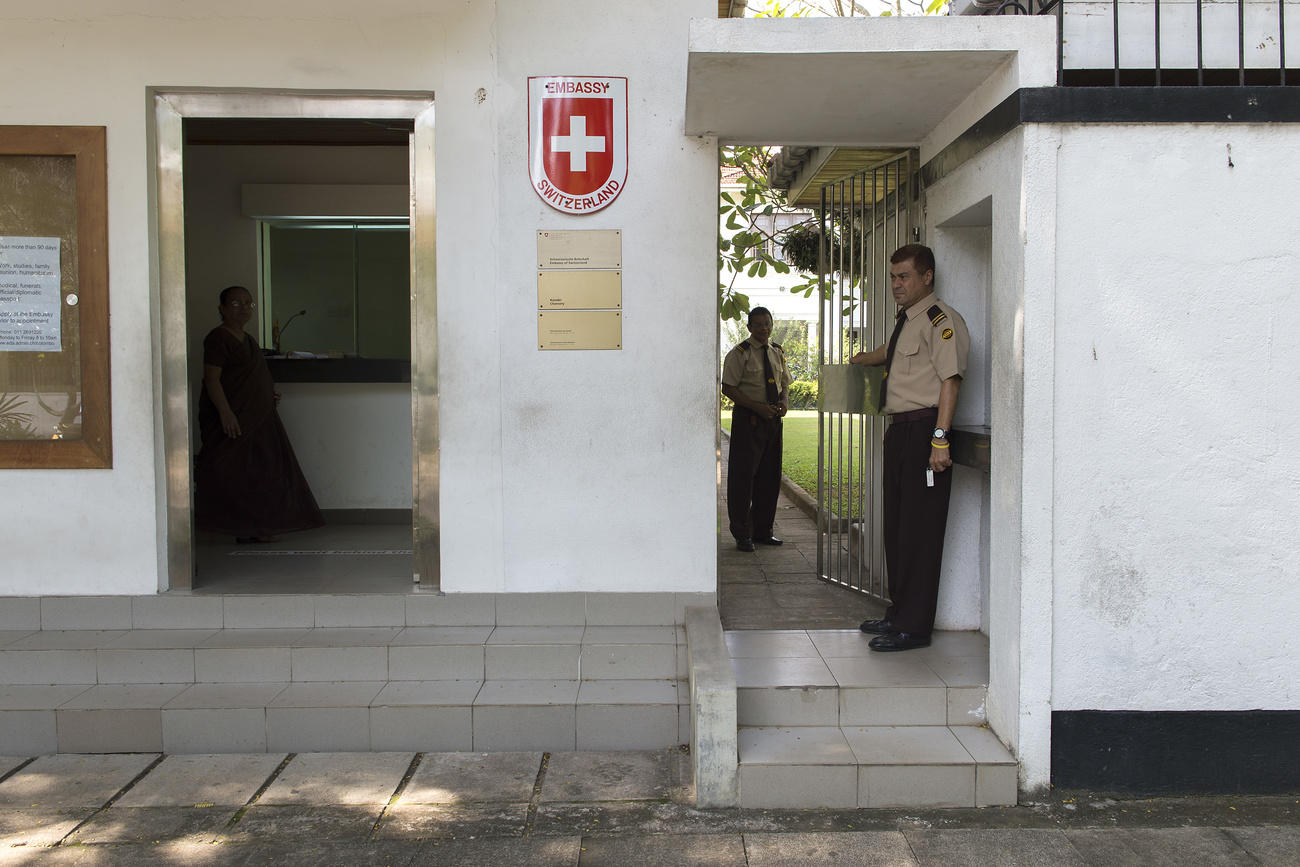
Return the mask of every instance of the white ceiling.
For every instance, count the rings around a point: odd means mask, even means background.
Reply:
[[[869,18],[693,20],[689,44],[685,130],[688,135],[717,135],[723,143],[915,146],[987,79],[1028,45],[1037,50],[1042,39],[1026,39],[1025,23],[1001,16],[992,18]],[[1054,49],[1050,59],[1054,78]]]

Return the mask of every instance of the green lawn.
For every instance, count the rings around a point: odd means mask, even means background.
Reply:
[[[784,420],[782,471],[813,497],[817,497],[817,457],[818,431],[817,412],[813,410],[791,410]],[[855,504],[852,509],[844,508],[851,515],[856,515],[860,511],[858,507],[860,486],[855,481],[845,489],[851,502]],[[852,459],[856,476],[859,450],[856,433],[852,436]],[[731,412],[725,410],[720,418],[724,430],[730,430]],[[845,440],[850,439],[846,424]],[[833,500],[839,491],[833,490]],[[850,444],[845,442],[846,452]]]

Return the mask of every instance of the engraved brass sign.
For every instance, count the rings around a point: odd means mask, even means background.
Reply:
[[[621,315],[620,311],[594,310],[583,310],[579,311],[562,310],[538,312],[538,345],[541,350],[621,350]]]
[[[603,269],[621,268],[621,230],[538,230],[537,235],[537,260],[539,269]]]
[[[538,306],[540,310],[555,309],[621,309],[621,271],[601,270],[587,270],[569,271],[538,271]]]

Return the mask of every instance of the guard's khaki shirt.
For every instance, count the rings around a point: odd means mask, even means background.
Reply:
[[[723,365],[722,384],[737,388],[748,399],[762,403],[767,403],[762,354],[765,348],[751,336],[728,352]],[[766,347],[778,395],[786,393],[792,380],[783,351],[779,345],[770,342]]]
[[[900,335],[887,375],[886,413],[892,414],[938,406],[942,381],[953,376],[965,376],[969,350],[969,332],[960,314],[931,293],[906,310],[907,321]]]

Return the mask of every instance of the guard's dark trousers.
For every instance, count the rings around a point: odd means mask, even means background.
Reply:
[[[749,410],[737,405],[733,412],[728,469],[727,499],[730,531],[736,540],[772,537],[777,500],[780,490],[782,443],[782,424],[780,419],[766,420]]]
[[[892,602],[885,615],[897,631],[928,637],[933,629],[937,601],[942,553],[954,468],[934,473],[934,487],[928,487],[926,481],[934,419],[891,424],[885,433],[883,463],[883,530],[889,589]]]

